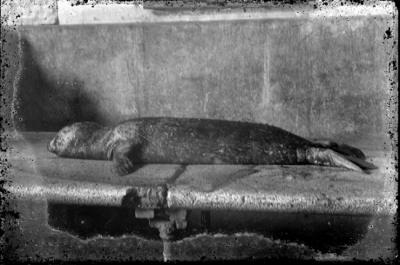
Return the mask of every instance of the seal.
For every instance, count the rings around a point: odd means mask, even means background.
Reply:
[[[306,164],[339,167],[360,171],[377,168],[375,166],[365,161],[365,156],[362,151],[350,146],[327,141],[314,141],[308,140],[277,127],[266,124],[212,119],[154,117],[152,118],[138,118],[129,120],[110,127],[105,127],[93,122],[79,122],[62,128],[48,144],[48,150],[61,157],[87,159],[112,160],[118,175],[125,175],[131,173],[140,165],[151,163],[191,164],[258,164],[297,165]]]

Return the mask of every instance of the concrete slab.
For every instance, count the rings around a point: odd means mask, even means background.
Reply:
[[[201,172],[205,169],[193,167],[187,169],[173,186],[169,186],[167,205],[172,208],[226,209],[245,210],[268,210],[290,212],[312,212],[344,214],[394,214],[396,210],[395,193],[390,192],[384,181],[387,175],[376,172],[369,174],[359,173],[336,168],[309,166],[260,166],[252,168],[227,168],[229,173],[219,169],[213,171],[209,168],[205,180]],[[220,177],[225,180],[221,183]],[[246,171],[254,171],[241,174]],[[204,181],[207,188],[204,188]],[[216,187],[211,189],[207,187]]]
[[[48,152],[46,146],[53,133],[22,133],[20,139],[12,141],[8,159],[11,164],[11,189],[20,193],[27,193],[31,196],[47,196],[50,200],[105,205],[122,205],[127,198],[132,198],[128,193],[134,188],[134,194],[143,199],[132,207],[153,208],[164,207],[190,209],[266,210],[290,212],[307,212],[345,214],[392,214],[396,211],[394,177],[389,169],[393,167],[386,159],[368,157],[380,168],[367,174],[335,168],[312,166],[300,166],[198,165],[190,165],[186,167],[178,165],[148,165],[123,178],[113,173],[111,162],[60,158]]]
[[[167,243],[171,260],[226,259],[239,259],[251,256],[257,258],[277,258],[290,257],[304,259],[312,258],[339,260],[355,257],[393,257],[393,247],[390,243],[393,227],[386,217],[383,227],[379,221],[380,216],[393,214],[395,210],[395,193],[390,193],[390,187],[395,188],[394,179],[390,180],[385,163],[391,164],[381,152],[367,153],[369,159],[381,168],[370,174],[362,174],[338,169],[307,166],[191,165],[181,168],[174,175],[172,170],[155,165],[151,165],[135,178],[136,171],[125,179],[103,172],[107,161],[93,161],[57,158],[46,151],[46,144],[54,133],[22,133],[11,141],[8,157],[12,166],[7,173],[6,189],[11,192],[9,202],[19,216],[19,222],[6,229],[9,251],[7,257],[14,260],[55,258],[69,260],[94,259],[120,260],[161,259]],[[124,203],[131,198],[130,193],[135,184],[140,184],[144,187],[154,187],[153,192],[161,184],[169,188],[158,194],[162,197],[157,202],[151,189],[135,189],[142,199],[137,205],[143,209],[162,207],[189,209],[186,229],[177,241],[163,242],[139,237],[148,227],[133,217],[136,211],[122,210],[126,223],[130,218],[140,226],[119,236],[107,236],[101,227],[98,236],[91,236],[86,239],[77,238],[75,234],[92,222],[98,222],[98,216],[88,213],[110,211],[110,206],[116,209],[122,206],[135,207]],[[69,212],[63,221],[52,219],[61,218],[62,205],[76,205],[80,207],[101,207],[96,210],[84,210],[81,214]],[[197,234],[203,231],[200,213],[204,210],[211,211],[209,229],[210,234]],[[324,238],[318,234],[330,236],[336,243],[331,246],[328,241],[322,251],[314,240]],[[377,248],[376,240],[386,248],[367,253],[365,247]],[[353,245],[340,255],[345,243]],[[79,174],[79,168],[85,168],[87,174]],[[57,168],[62,168],[63,176],[56,174]],[[333,253],[327,252],[327,247],[334,247]],[[75,230],[70,230],[73,221]],[[104,219],[113,218],[105,214]],[[52,205],[47,211],[48,204]]]
[[[211,192],[228,183],[232,182],[239,178],[244,177],[254,172],[254,166],[244,165],[206,165],[208,166],[200,165],[189,165],[185,170],[174,183],[173,183],[168,186],[173,187],[177,186],[184,187],[189,187],[200,190],[206,192]]]

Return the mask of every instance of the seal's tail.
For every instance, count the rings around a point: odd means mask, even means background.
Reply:
[[[360,150],[356,148],[343,144],[340,145],[336,143],[327,141],[323,141],[315,142],[316,146],[308,149],[307,154],[307,161],[312,164],[340,167],[346,168],[357,171],[362,171],[367,170],[376,169],[377,167],[371,163],[367,162],[365,154]]]
[[[361,159],[357,157],[346,155],[340,154],[339,152],[339,155],[343,156],[345,158],[358,166],[364,170],[369,170],[376,169],[379,167],[377,167],[373,164],[368,162],[364,159]]]

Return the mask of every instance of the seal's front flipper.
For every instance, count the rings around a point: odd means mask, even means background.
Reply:
[[[325,148],[309,148],[306,152],[306,159],[310,164],[321,165],[336,167],[341,167],[356,171],[362,172],[364,168],[365,169],[369,169],[376,168],[375,166],[361,159],[341,154],[333,150]]]
[[[123,176],[129,174],[133,172],[142,166],[141,164],[137,164],[133,163],[136,162],[134,158],[137,154],[136,154],[139,150],[140,148],[133,144],[129,142],[120,142],[113,148],[111,153],[109,159],[112,159],[116,173],[121,176]]]

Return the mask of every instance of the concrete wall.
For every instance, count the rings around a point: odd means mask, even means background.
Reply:
[[[389,38],[384,34],[391,22],[391,17],[370,17],[305,19],[156,23],[101,25],[20,27],[23,58],[23,66],[21,78],[16,87],[17,103],[17,127],[23,130],[56,130],[73,121],[92,120],[108,124],[135,117],[154,116],[197,117],[264,122],[276,125],[306,137],[328,137],[338,140],[356,142],[360,145],[382,145],[388,131],[387,102],[390,96],[390,81],[387,74],[393,38]]]

